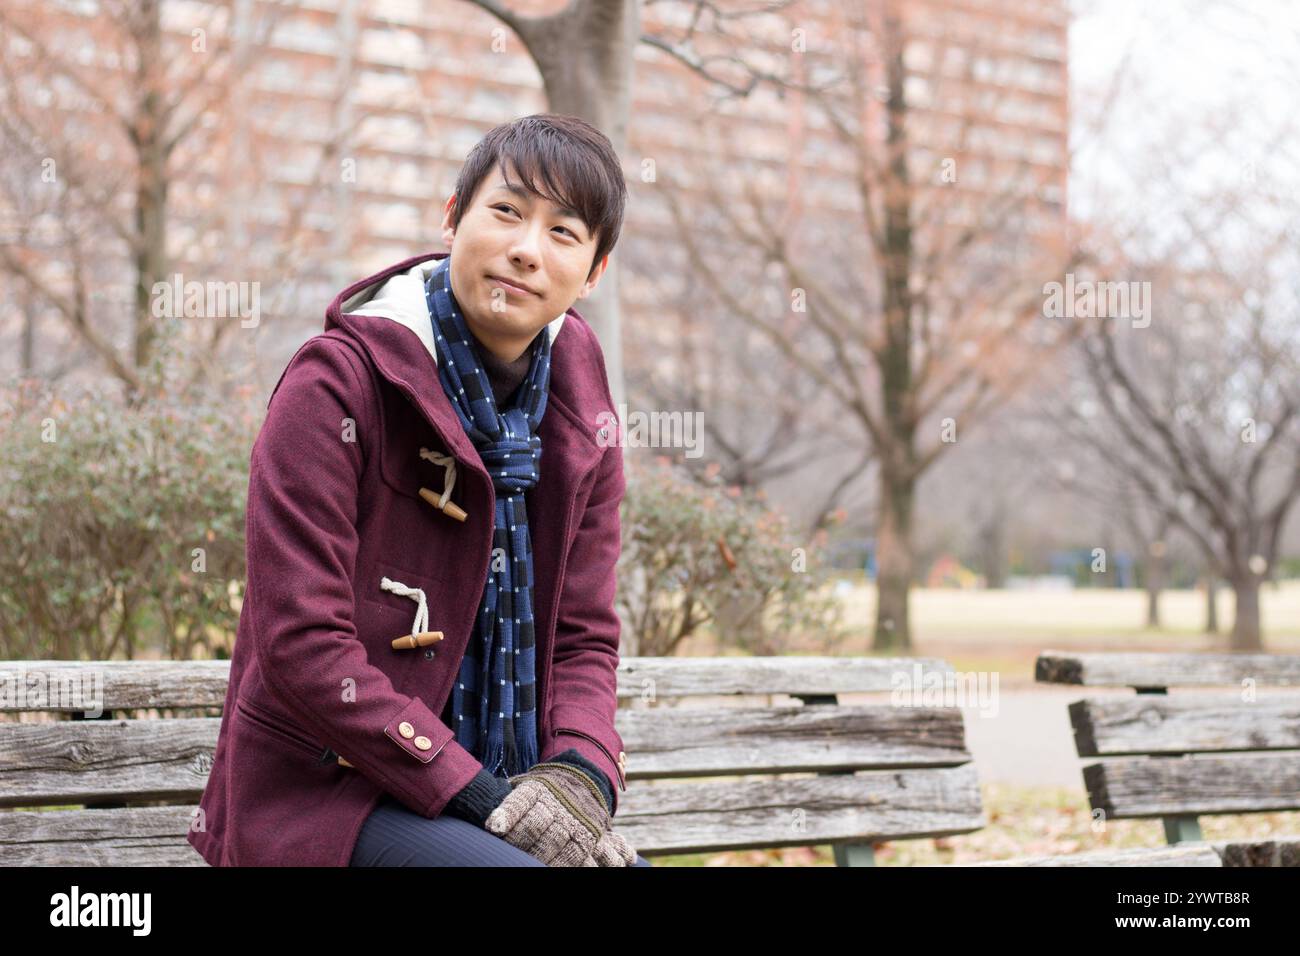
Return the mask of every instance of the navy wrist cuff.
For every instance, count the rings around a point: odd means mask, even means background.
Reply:
[[[511,792],[513,788],[508,780],[495,776],[483,768],[466,786],[449,800],[444,811],[484,829],[486,820]]]

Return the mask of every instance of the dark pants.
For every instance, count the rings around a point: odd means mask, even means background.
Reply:
[[[361,828],[350,863],[354,867],[398,866],[447,867],[474,866],[545,866],[539,860],[474,824],[446,814],[430,819],[413,812],[388,794],[384,794]],[[638,854],[635,866],[651,866],[650,862]]]

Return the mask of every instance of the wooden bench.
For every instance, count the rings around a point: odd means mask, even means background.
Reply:
[[[976,770],[966,749],[963,716],[958,708],[838,703],[842,694],[892,691],[896,674],[950,672],[947,663],[926,658],[624,658],[619,669],[620,708],[615,722],[628,752],[628,790],[621,794],[616,826],[644,856],[832,843],[837,865],[872,865],[872,842],[969,833],[985,825]],[[230,662],[34,662],[0,663],[0,711],[74,714],[89,706],[95,686],[104,718],[0,722],[0,809],[0,865],[207,865],[184,839],[212,762]],[[24,686],[47,691],[45,697],[21,699],[14,689]],[[72,805],[83,809],[15,809]]]
[[[1083,779],[1093,811],[1105,820],[1161,818],[1169,848],[1086,854],[1072,858],[998,861],[1000,865],[1163,865],[1300,866],[1300,837],[1283,836],[1261,841],[1204,841],[1198,819],[1204,815],[1300,810],[1300,692],[1254,694],[1255,690],[1300,687],[1300,656],[1258,654],[1083,653],[1044,651],[1035,662],[1037,682],[1134,689],[1134,695],[1085,698],[1068,705],[1077,754],[1084,758],[1103,758],[1083,767]],[[1217,684],[1232,690],[1182,692],[1183,688],[1212,687]]]

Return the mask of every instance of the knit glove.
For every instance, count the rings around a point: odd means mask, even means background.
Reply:
[[[487,818],[511,792],[512,787],[507,779],[495,776],[483,768],[468,784],[448,801],[443,812],[475,824],[483,829]],[[575,749],[571,748],[554,756],[551,760],[569,763],[584,770],[598,787],[611,814],[614,806],[613,787],[607,776],[591,761],[583,756]]]
[[[623,837],[611,829],[607,829],[593,852],[591,861],[583,864],[588,865],[620,867],[635,865],[637,853]],[[579,751],[571,748],[554,756],[550,760],[571,763],[585,770],[600,788],[612,817],[614,805],[613,785],[608,776],[590,760],[581,755]]]
[[[614,804],[613,786],[608,776],[595,764],[575,749],[571,748],[548,759],[552,761],[569,763],[585,771],[600,789],[610,815],[613,816]]]
[[[594,854],[599,850],[604,860],[611,857],[611,847],[601,844],[610,827],[608,809],[599,788],[584,771],[567,762],[544,761],[535,765],[526,773],[510,778],[513,790],[487,818],[485,829],[550,866],[564,867],[599,866]]]
[[[636,862],[637,854],[626,839],[612,829],[608,829],[597,843],[589,862],[584,862],[584,866],[618,867],[631,866]]]

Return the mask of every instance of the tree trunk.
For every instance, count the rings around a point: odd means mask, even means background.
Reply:
[[[994,506],[993,510],[981,525],[978,534],[980,550],[980,567],[985,579],[985,588],[996,589],[1004,587],[1006,574],[1006,547],[1005,543],[1006,513],[1005,501],[999,499]]]
[[[21,305],[22,317],[22,327],[20,357],[20,375],[25,378],[32,376],[35,365],[35,352],[37,308],[29,289],[23,286],[18,294]]]
[[[627,130],[636,47],[640,41],[640,0],[625,0],[621,3],[575,3],[564,12],[519,26],[519,33],[539,69],[550,111],[580,117],[606,134],[620,157],[626,153]],[[601,342],[614,408],[626,401],[622,356],[618,258],[615,251],[596,289],[578,308]]]
[[[1216,635],[1219,630],[1217,614],[1217,604],[1216,579],[1213,573],[1206,571],[1204,578],[1206,593],[1206,601],[1205,634]]]
[[[1236,603],[1233,627],[1230,640],[1230,649],[1234,652],[1259,652],[1263,650],[1261,637],[1259,595],[1259,577],[1247,570],[1234,576],[1232,582]]]
[[[162,68],[162,29],[158,0],[142,0],[140,14],[146,25],[140,39],[141,62],[138,68],[141,90],[136,109],[134,136],[138,167],[138,177],[135,200],[136,228],[139,246],[136,256],[136,302],[133,357],[137,373],[145,370],[152,356],[156,330],[151,308],[153,285],[165,279],[167,269],[166,228],[167,180],[163,119],[164,105],[155,73]]]
[[[875,651],[908,652],[911,648],[909,605],[909,592],[914,573],[915,558],[912,537],[912,521],[915,487],[914,478],[894,478],[887,469],[882,469],[877,537],[877,601],[875,630],[872,647]]]
[[[884,301],[885,342],[879,359],[882,403],[889,444],[880,450],[882,459],[877,538],[877,610],[873,649],[903,653],[911,649],[908,596],[914,569],[912,518],[916,480],[913,374],[913,301],[909,285],[914,255],[911,221],[911,194],[907,163],[905,76],[900,24],[891,8],[885,22],[888,80],[886,161],[889,171],[884,184],[884,237],[881,273]]]
[[[1146,580],[1147,604],[1147,628],[1152,629],[1160,629],[1161,625],[1159,611],[1159,597],[1164,584],[1166,569],[1166,549],[1163,540],[1155,540],[1150,543],[1148,550],[1148,558]]]

